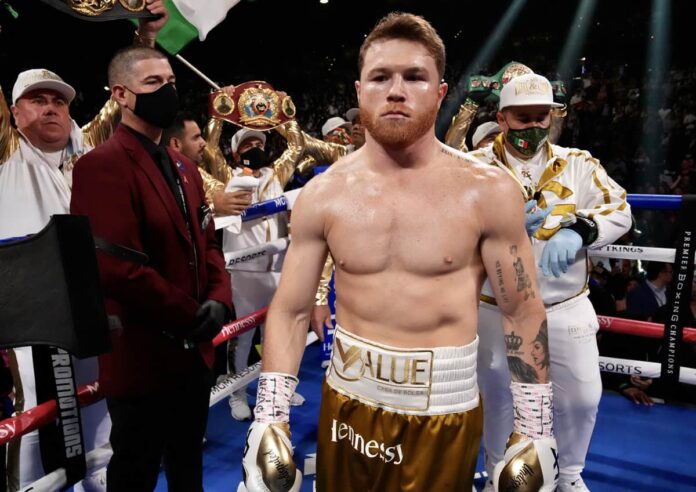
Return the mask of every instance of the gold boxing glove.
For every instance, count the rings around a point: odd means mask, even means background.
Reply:
[[[300,492],[302,480],[302,473],[296,467],[294,462],[289,427],[287,423],[261,423],[253,422],[247,434],[243,460],[244,482],[240,483],[237,492]]]
[[[504,460],[496,465],[493,474],[494,490],[501,492],[552,492],[556,490],[559,473],[557,454],[556,438],[548,437],[532,439],[514,432],[508,440]]]

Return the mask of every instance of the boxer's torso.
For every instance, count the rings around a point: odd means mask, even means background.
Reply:
[[[490,169],[467,161],[454,151],[440,149],[428,163],[411,168],[385,169],[366,160],[359,151],[332,168],[324,185],[331,200],[324,205],[325,235],[336,265],[337,320],[357,335],[367,337],[375,341],[405,347],[456,346],[467,344],[475,338],[478,296],[485,274],[479,250],[480,241],[486,232],[477,209],[491,201],[494,183]]]

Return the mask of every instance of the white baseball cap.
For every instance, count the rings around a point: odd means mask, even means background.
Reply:
[[[342,127],[350,130],[351,125],[347,121],[340,117],[332,117],[327,120],[322,127],[322,136],[326,136],[332,131],[338,128]]]
[[[18,76],[12,91],[12,99],[13,105],[25,94],[31,90],[40,89],[51,89],[63,95],[69,103],[74,99],[76,92],[74,88],[63,81],[63,79],[53,72],[45,69],[32,69],[21,72]]]
[[[544,105],[552,107],[561,107],[564,105],[553,102],[553,90],[550,82],[544,77],[537,74],[531,73],[518,76],[510,80],[503,88],[500,95],[499,110],[513,106],[521,106]]]
[[[231,140],[231,150],[236,153],[239,147],[243,141],[249,138],[255,137],[260,139],[265,146],[266,140],[266,135],[261,131],[242,128],[234,134]]]
[[[478,126],[472,137],[472,144],[474,148],[483,140],[487,137],[494,134],[498,134],[500,131],[500,127],[496,122],[492,121],[488,121]]]
[[[352,125],[359,114],[360,112],[359,108],[350,108],[346,113],[346,118]]]

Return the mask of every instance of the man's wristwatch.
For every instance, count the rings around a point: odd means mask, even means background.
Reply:
[[[592,244],[598,238],[598,231],[596,223],[590,219],[589,219],[571,214],[565,214],[560,222],[561,228],[566,228],[574,231],[580,235],[584,246]]]

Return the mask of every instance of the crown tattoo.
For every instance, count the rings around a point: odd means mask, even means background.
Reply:
[[[516,335],[513,330],[510,335],[505,335],[505,341],[506,347],[508,351],[517,351],[520,347],[522,343],[522,338]]]

